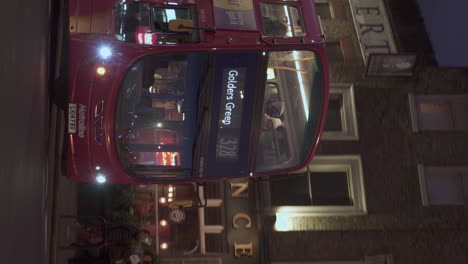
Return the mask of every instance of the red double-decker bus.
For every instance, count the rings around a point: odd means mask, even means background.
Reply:
[[[172,1],[168,0],[68,0],[69,31],[67,174],[71,180],[135,184],[196,182],[277,174],[301,168],[307,165],[314,153],[324,124],[328,98],[328,68],[323,38],[312,0],[265,1],[255,0],[215,0],[211,1],[183,0]]]

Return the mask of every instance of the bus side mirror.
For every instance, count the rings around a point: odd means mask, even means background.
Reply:
[[[194,29],[193,25],[193,21],[188,19],[173,19],[175,20],[170,20],[169,23],[168,27],[169,31],[178,32],[190,32]]]

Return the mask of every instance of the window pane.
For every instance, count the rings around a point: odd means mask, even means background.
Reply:
[[[454,116],[454,125],[456,129],[464,130],[468,130],[468,102],[455,102],[452,104]]]
[[[416,108],[419,124],[419,128],[423,130],[468,130],[468,115],[465,114],[468,112],[468,96],[464,95],[417,95],[415,98]]]
[[[262,172],[294,167],[298,165],[304,160],[307,147],[309,146],[310,134],[309,130],[314,122],[309,113],[316,104],[311,101],[318,98],[312,96],[320,86],[320,69],[318,64],[316,55],[308,51],[281,51],[269,53],[268,68],[275,70],[275,80],[267,81],[265,92],[263,114],[259,144],[259,148],[257,152],[257,171]]]
[[[343,98],[341,94],[330,94],[328,111],[327,118],[325,126],[325,131],[342,131],[343,129],[342,122],[342,118],[341,113],[342,115]]]
[[[271,200],[272,206],[302,205],[311,205],[309,186],[309,181],[307,173],[302,174],[295,174],[280,176],[285,178],[281,180],[275,180],[270,181]],[[273,178],[278,179],[278,177]]]
[[[420,118],[422,129],[436,129],[434,130],[441,129],[452,129],[454,126],[454,122],[451,106],[449,103],[420,103],[419,108]]]
[[[316,9],[317,13],[320,17],[322,19],[329,19],[333,18],[331,16],[330,7],[328,3],[317,3],[316,5]]]
[[[190,20],[194,23],[194,27],[197,26],[196,22],[197,20],[195,7],[191,6],[174,8],[154,7],[151,3],[135,2],[136,3],[120,4],[116,6],[115,13],[115,26],[116,38],[121,41],[148,45],[163,44],[161,45],[174,44],[195,43],[199,41],[199,35],[198,30],[194,30],[185,32],[174,32],[169,30],[168,25],[171,20],[181,19]]]
[[[328,42],[326,48],[328,59],[332,62],[342,62],[344,61],[344,57],[342,52],[341,47],[339,42]]]
[[[312,205],[353,205],[353,202],[349,195],[348,178],[346,172],[314,172],[309,174],[311,178],[312,196]]]
[[[463,176],[456,171],[445,168],[439,168],[435,167],[433,168],[426,168],[425,173],[426,174],[428,197],[430,204],[464,204],[463,183]]]
[[[261,13],[262,17],[263,29],[264,34],[269,36],[286,37],[295,37],[304,35],[300,10],[296,6],[278,4],[262,3],[261,6]]]
[[[165,256],[178,256],[184,254],[184,252],[191,251],[197,244],[200,238],[200,230],[199,215],[200,211],[196,208],[184,208],[184,210],[169,208],[167,204],[158,202],[157,207],[157,221],[158,225],[162,220],[166,220],[166,225],[159,225],[158,230],[158,235],[159,243],[167,243],[168,247],[164,250],[160,250],[158,254]],[[172,198],[175,201],[192,200],[193,187],[191,184],[175,185],[175,190]],[[158,185],[158,197],[168,197],[169,191],[169,185]],[[195,252],[198,253],[199,249]]]
[[[192,96],[198,87],[198,78],[193,71],[189,70],[191,64],[202,65],[206,55],[198,54],[187,55],[175,54],[173,55],[150,55],[142,58],[131,67],[122,82],[118,104],[115,130],[116,134],[117,148],[122,166],[130,171],[135,169],[135,173],[146,172],[145,175],[151,171],[156,172],[163,170],[187,169],[192,167],[192,148],[196,126],[195,119],[196,99]]]

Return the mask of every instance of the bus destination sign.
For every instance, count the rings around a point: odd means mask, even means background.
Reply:
[[[240,130],[242,118],[243,103],[246,68],[228,68],[223,71],[223,76],[221,100],[219,119],[219,125],[216,150],[216,154],[217,160],[233,161],[237,160],[239,148]]]

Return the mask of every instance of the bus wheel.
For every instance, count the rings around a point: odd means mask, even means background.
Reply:
[[[56,105],[66,113],[68,109],[67,108],[68,92],[67,81],[65,77],[61,75],[58,79],[54,80],[52,90],[51,96],[52,102]]]

